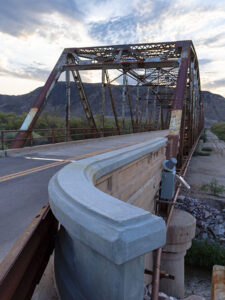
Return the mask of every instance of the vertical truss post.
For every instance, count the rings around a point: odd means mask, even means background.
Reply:
[[[191,50],[190,45],[185,46],[182,48],[181,57],[181,61],[178,73],[178,77],[177,82],[175,94],[171,115],[168,138],[167,151],[166,155],[168,159],[172,157],[177,157],[178,152],[179,148],[179,139],[182,117],[182,112],[185,92],[186,90],[187,74],[190,57],[190,55]]]
[[[84,89],[81,78],[79,72],[79,71],[75,70],[77,71],[72,71],[73,78],[76,86],[78,90],[83,108],[85,114],[90,127],[94,130],[95,134],[98,133],[97,127],[92,113],[91,108],[86,95]]]
[[[66,142],[68,142],[70,138],[70,106],[71,96],[70,79],[70,71],[68,70],[66,70],[66,96],[67,100],[66,109]]]
[[[125,128],[125,112],[126,96],[126,74],[124,71],[123,78],[123,82],[122,97],[122,127],[124,131]]]
[[[109,74],[107,70],[105,70],[105,74],[108,88],[110,98],[113,112],[114,116],[115,122],[117,129],[118,134],[120,134],[120,129],[118,119],[115,103],[112,92],[112,90],[110,82]]]
[[[138,83],[137,87],[137,91],[136,106],[136,126],[138,126],[139,118],[139,111],[140,97],[140,87]]]
[[[150,90],[148,86],[147,88],[146,99],[145,98],[146,102],[146,113],[145,120],[147,127],[149,124],[149,94]]]
[[[102,94],[101,111],[101,127],[100,125],[101,129],[101,135],[103,138],[104,134],[104,126],[105,110],[105,72],[106,71],[102,70],[102,84],[101,88]]]
[[[143,114],[144,106],[144,102],[142,98],[141,108],[140,119],[139,125],[140,123],[140,128],[142,131],[142,124]]]
[[[160,129],[163,130],[164,128],[164,115],[163,104],[164,103],[160,102],[160,115],[161,125]]]
[[[29,133],[33,128],[40,114],[42,109],[48,98],[57,81],[61,74],[62,70],[62,66],[65,64],[67,55],[66,55],[65,51],[63,51],[53,70],[49,76],[43,88],[42,88],[33,105],[26,117],[20,129],[20,131],[17,135],[10,148],[20,148],[24,146],[29,135]]]
[[[131,124],[132,124],[133,132],[135,132],[135,125],[133,115],[132,103],[129,90],[128,81],[127,76],[126,79],[126,91],[128,99],[129,108],[130,112]]]

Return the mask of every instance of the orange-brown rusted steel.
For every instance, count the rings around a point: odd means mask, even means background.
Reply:
[[[50,256],[54,248],[54,238],[57,232],[58,222],[53,215],[50,209],[49,205],[45,205],[38,213],[25,230],[11,250],[0,265],[0,300],[19,299],[31,299],[33,292],[41,277],[48,262]]]
[[[142,105],[141,113],[139,118],[138,106],[136,109],[136,123],[142,128],[142,124],[150,123],[151,127],[156,129],[161,124],[161,129],[169,125],[169,132],[167,150],[166,154],[167,158],[176,157],[178,160],[178,165],[181,171],[185,169],[197,143],[201,131],[204,125],[204,117],[201,99],[200,79],[197,56],[192,41],[178,41],[174,42],[119,45],[97,47],[75,48],[68,48],[64,50],[62,55],[34,104],[11,148],[22,147],[27,139],[54,84],[62,71],[72,71],[72,74],[79,74],[79,71],[86,70],[101,70],[106,72],[110,69],[117,70],[123,74],[123,77],[128,76],[136,83],[136,86],[146,88],[150,90],[149,101],[151,111],[155,106],[155,110],[151,115],[151,121],[148,113],[144,118],[143,113],[144,103],[145,99],[138,94],[138,104]],[[159,249],[156,256],[153,280],[153,286],[152,299],[157,300],[159,287],[160,265],[161,248]],[[86,116],[92,129],[96,126],[90,106],[86,112]],[[125,105],[122,105],[122,120],[125,124]],[[173,208],[173,204],[167,219],[167,227],[172,216]],[[131,104],[130,115],[133,121],[133,109]],[[175,196],[175,201],[180,190],[178,186]],[[123,100],[125,99],[126,87],[123,90]],[[80,77],[79,79],[80,84],[82,84]],[[148,130],[149,126],[144,129]],[[160,117],[161,122],[158,122]],[[155,121],[156,124],[151,124]]]
[[[225,266],[215,265],[213,266],[212,279],[211,296],[211,300],[221,300],[225,299]]]

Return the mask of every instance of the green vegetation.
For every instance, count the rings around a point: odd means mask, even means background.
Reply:
[[[196,266],[205,267],[211,267],[216,264],[220,265],[224,265],[225,259],[225,248],[224,248],[218,244],[214,243],[211,243],[207,240],[201,241],[197,240],[193,240],[192,242],[192,246],[187,252],[187,254],[185,258],[185,263]]]
[[[205,184],[201,186],[200,190],[202,191],[211,193],[216,196],[217,195],[225,193],[225,186],[223,185],[218,184],[218,181],[216,179],[212,179],[212,180],[209,184]]]
[[[200,139],[203,140],[204,143],[207,142],[207,137],[206,133],[207,129],[205,128],[203,131],[202,135],[201,135]]]
[[[214,150],[210,147],[203,147],[201,150],[203,151],[212,152]]]
[[[218,138],[225,141],[225,122],[218,122],[220,123],[216,123],[212,125],[210,129],[211,129],[212,132],[218,136]]]
[[[38,119],[35,125],[34,131],[32,133],[32,139],[27,141],[26,146],[33,145],[37,145],[49,143],[53,142],[61,142],[65,141],[65,118],[60,117],[58,114],[54,113],[43,112]],[[70,140],[77,140],[87,138],[95,137],[85,117],[78,118],[73,116],[70,120]],[[19,115],[12,113],[6,113],[0,112],[0,130],[19,130],[26,116],[26,113]],[[114,135],[117,132],[112,132],[112,127],[114,131],[116,128],[114,119],[109,119],[105,118],[104,121],[105,132],[105,136]],[[4,141],[9,139],[13,140],[18,132],[4,132]],[[125,119],[125,131],[122,133],[130,133],[131,122],[130,119]],[[101,116],[96,114],[95,119],[97,128],[100,128],[101,120]],[[5,141],[4,145],[4,149],[7,149],[10,145],[11,141]],[[120,118],[119,123],[122,129],[122,122]]]
[[[200,152],[202,151],[198,152],[200,151],[195,151],[193,154],[193,156],[210,156],[210,153],[206,152]]]

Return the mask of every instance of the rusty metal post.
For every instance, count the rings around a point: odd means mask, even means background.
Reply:
[[[140,87],[141,86],[137,85],[137,91],[136,106],[136,126],[138,126],[139,116],[139,111],[140,97]]]
[[[190,44],[185,47],[183,47],[181,55],[181,64],[179,69],[177,82],[175,94],[175,97],[171,114],[171,116],[168,139],[167,154],[166,153],[167,159],[168,159],[172,157],[177,157],[178,152],[179,140],[179,136],[181,124],[182,116],[182,111],[184,99],[184,96],[186,88],[187,74],[188,67],[190,56]]]
[[[83,108],[85,114],[88,122],[90,126],[90,128],[94,130],[95,137],[97,135],[98,131],[90,105],[84,89],[80,74],[79,75],[79,71],[72,71],[72,75],[77,89],[78,90],[81,101]]]
[[[25,119],[21,127],[19,132],[16,137],[10,148],[19,148],[24,146],[29,135],[29,130],[32,130],[41,112],[41,110],[57,81],[61,74],[62,70],[62,66],[66,61],[66,55],[64,50],[63,52],[55,66],[44,86],[41,90],[33,105]]]
[[[125,112],[126,96],[126,74],[124,71],[123,78],[123,83],[122,98],[122,127],[124,131],[125,128]]]
[[[71,96],[70,79],[70,71],[68,70],[66,70],[66,97],[67,101],[66,108],[66,131],[65,140],[67,143],[70,139],[70,106]]]
[[[126,91],[128,99],[129,108],[130,112],[130,117],[133,130],[134,133],[135,131],[135,125],[133,115],[132,101],[130,95],[128,83],[128,80],[126,76]]]
[[[100,129],[101,127],[100,133],[101,131],[101,136],[104,137],[104,126],[105,110],[105,97],[106,99],[105,94],[105,73],[103,69],[102,72],[102,84],[101,88],[102,94],[101,111],[101,118],[100,123],[101,121]]]
[[[30,145],[32,148],[33,143],[32,132],[32,130],[29,131],[30,141]]]
[[[4,131],[1,131],[1,138],[2,150],[4,150]]]
[[[53,127],[52,132],[52,143],[55,143],[55,131]]]
[[[110,82],[109,74],[107,70],[105,70],[105,74],[108,88],[110,98],[113,112],[116,126],[117,128],[118,133],[120,136],[120,128],[117,114],[115,102],[113,97],[112,90]]]
[[[148,86],[147,90],[146,97],[145,101],[146,99],[146,110],[145,121],[147,127],[149,124],[149,92],[150,90]]]

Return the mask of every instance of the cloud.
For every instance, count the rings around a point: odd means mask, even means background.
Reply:
[[[27,0],[9,0],[5,1],[0,1],[0,31],[7,33],[14,36],[18,36],[23,35],[34,32],[36,30],[41,28],[44,24],[43,16],[52,14],[57,13],[66,17],[77,19],[79,20],[81,13],[76,4],[73,0],[41,0],[37,1]]]
[[[219,79],[217,80],[208,82],[203,85],[206,86],[208,87],[206,88],[221,88],[221,87],[225,88],[225,79]]]
[[[206,59],[202,58],[204,59],[199,59],[198,61],[200,65],[204,65],[212,62],[214,61],[211,59]]]
[[[50,73],[50,71],[46,69],[38,67],[35,67],[35,65],[31,66],[20,66],[16,68],[14,67],[13,71],[2,64],[0,64],[0,76],[6,76],[20,78],[26,79],[30,79],[43,82],[44,81],[46,80]]]
[[[88,24],[89,28],[89,31],[88,31],[92,38],[98,39],[100,41],[105,44],[113,44],[130,43],[135,40],[137,39],[136,34],[136,26],[137,26],[135,18],[132,14],[124,17],[115,17],[110,20],[106,22],[93,22]]]
[[[222,32],[218,34],[215,34],[211,36],[206,38],[199,41],[198,40],[198,45],[211,46],[218,46],[219,43],[223,41],[224,41],[225,33],[225,31]],[[224,46],[223,44],[222,46]]]

